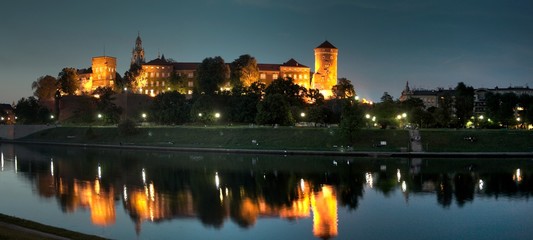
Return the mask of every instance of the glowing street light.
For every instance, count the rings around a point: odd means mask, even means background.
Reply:
[[[217,119],[221,117],[220,113],[216,112],[218,113],[215,113],[215,118],[217,118]]]
[[[198,113],[198,116],[201,117],[202,117],[202,113]]]
[[[478,118],[479,120],[483,120],[484,118],[483,114],[482,116],[481,114]]]
[[[50,119],[54,119],[54,115],[52,115],[51,114]]]
[[[306,115],[303,111],[300,115],[302,118],[306,116]]]
[[[371,118],[370,114],[366,114],[365,117],[366,119],[370,119]]]
[[[146,121],[147,115],[146,113],[142,113],[142,115],[141,115],[144,121],[145,119]]]
[[[98,114],[97,116],[99,120],[100,119],[103,117],[102,114]]]

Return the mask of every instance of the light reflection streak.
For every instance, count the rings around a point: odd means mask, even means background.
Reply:
[[[402,192],[406,192],[407,190],[407,185],[405,181],[403,181],[401,186],[402,188]]]
[[[401,180],[401,174],[400,169],[397,169],[397,176],[398,184]]]
[[[98,172],[98,179],[101,179],[101,166],[99,162],[98,164],[98,170],[97,168]]]
[[[218,172],[216,172],[215,177],[215,184],[217,189],[219,189],[220,181],[218,174]]]
[[[146,169],[142,168],[142,178],[143,184],[146,184],[146,175],[145,170]]]
[[[124,185],[123,190],[123,195],[124,201],[126,201],[127,203],[128,198],[127,189],[126,185]]]
[[[0,153],[1,165],[1,171],[4,171],[4,157],[3,152]]]
[[[18,171],[18,166],[17,168],[18,162],[17,161],[17,157],[15,154],[14,161],[14,165],[15,173],[19,172]]]
[[[516,169],[516,171],[514,175],[513,176],[513,180],[517,182],[518,183],[522,181],[521,169],[520,171],[520,169]]]
[[[54,176],[54,168],[53,159],[51,159],[50,167],[51,169],[51,176]]]
[[[372,188],[373,188],[373,178],[372,173],[366,172],[368,173],[365,173],[366,182],[369,187]]]
[[[480,192],[481,191],[484,189],[484,181],[480,179],[478,184]]]

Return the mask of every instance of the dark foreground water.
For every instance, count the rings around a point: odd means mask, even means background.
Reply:
[[[1,157],[0,186],[0,212],[76,231],[116,239],[310,239],[325,238],[348,239],[533,239],[533,202],[529,202],[533,192],[533,159],[396,159],[282,156],[186,153],[73,148],[1,144]]]

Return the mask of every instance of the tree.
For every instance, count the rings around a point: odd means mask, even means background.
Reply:
[[[101,113],[105,123],[111,124],[115,124],[119,122],[120,118],[120,114],[122,113],[122,109],[112,102],[116,99],[114,96],[116,93],[111,88],[107,87],[98,87],[93,93],[93,95],[98,95],[98,98],[96,100],[96,108],[100,115]]]
[[[60,90],[64,93],[70,95],[74,95],[79,88],[79,85],[77,73],[77,69],[73,68],[63,68],[61,72],[58,75],[58,82]]]
[[[459,82],[455,89],[455,109],[456,109],[455,113],[458,121],[458,127],[465,127],[466,123],[470,118],[473,114],[474,100],[474,88],[470,86],[466,86],[463,82]]]
[[[355,103],[356,104],[347,104],[345,107],[341,116],[341,120],[339,126],[341,133],[345,138],[350,144],[353,142],[356,133],[364,124],[364,115],[359,104]]]
[[[276,94],[281,94],[290,106],[295,106],[300,107],[305,105],[305,99],[307,95],[307,89],[298,85],[294,83],[292,78],[283,79],[279,78],[279,79],[273,81],[265,90],[265,94],[267,95]]]
[[[338,99],[351,98],[355,96],[355,92],[354,87],[348,79],[344,78],[339,78],[336,86],[335,84],[332,88],[333,97]]]
[[[237,59],[234,60],[230,65],[231,73],[230,77],[231,85],[234,87],[240,85],[247,87],[259,80],[259,71],[256,59],[250,55],[246,54],[247,55],[242,55]]]
[[[50,110],[43,106],[39,104],[39,103],[35,97],[30,97],[26,98],[21,98],[15,106],[14,112],[17,117],[17,122],[24,124],[40,124],[53,122],[55,120],[51,116]]]
[[[443,94],[445,95],[439,96],[438,101],[438,107],[434,110],[433,115],[433,116],[436,121],[437,127],[451,127],[452,122],[453,118],[453,100],[452,96],[448,93]]]
[[[325,99],[318,89],[309,89],[307,92],[307,97],[306,95],[307,101],[308,103],[314,106],[321,106],[325,104]]]
[[[257,113],[257,105],[261,99],[262,95],[262,91],[258,88],[264,88],[264,84],[256,82],[249,87],[236,86],[232,88],[232,93],[229,100],[230,112],[230,117],[231,121],[242,123],[254,123]]]
[[[137,90],[139,84],[137,84],[136,80],[141,74],[142,70],[141,66],[134,63],[132,65],[131,63],[129,70],[124,73],[124,76],[120,82],[117,81],[117,86],[118,86],[122,89],[126,88],[128,89],[132,89],[133,91]]]
[[[195,83],[197,93],[202,93],[210,95],[215,94],[220,89],[229,77],[229,68],[221,57],[217,56],[218,57],[204,59],[198,67],[197,72],[196,85]]]
[[[191,107],[185,96],[177,91],[172,91],[159,94],[154,99],[151,109],[151,113],[152,119],[158,123],[163,124],[181,124],[185,123],[189,121],[190,111]]]
[[[383,95],[380,100],[382,101],[380,102],[394,102],[393,98],[388,92],[384,92]]]
[[[44,76],[40,77],[37,80],[32,83],[32,89],[36,91],[32,94],[40,100],[53,100],[57,89],[57,83],[58,85],[57,79],[49,75]]]
[[[256,119],[257,124],[263,125],[268,124],[290,125],[294,125],[294,120],[290,110],[290,106],[283,95],[277,93],[273,94],[267,94],[264,100],[260,102],[257,106],[258,112]]]

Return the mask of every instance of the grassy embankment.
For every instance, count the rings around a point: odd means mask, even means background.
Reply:
[[[533,152],[533,131],[499,129],[501,130],[460,129],[462,130],[440,129],[429,129],[420,131],[424,151],[431,152]],[[467,140],[469,137],[475,139],[474,141]]]
[[[65,229],[53,227],[30,221],[1,214],[0,215],[0,222],[6,223],[33,230],[40,232],[71,239],[77,239],[81,240],[86,239],[106,239],[95,236],[88,235],[70,231]],[[27,240],[48,239],[40,234],[35,232],[18,229],[14,229],[11,227],[0,224],[0,239]]]
[[[178,127],[144,127],[138,128],[138,134],[127,136],[121,136],[116,127],[63,127],[42,131],[22,139],[28,141],[39,141],[73,143],[119,144],[134,145],[204,148],[252,149],[271,150],[269,149],[287,150],[361,151],[390,152],[399,152],[405,150],[409,144],[408,130],[391,130],[363,129],[359,131],[351,144],[347,144],[340,135],[338,128],[316,128],[282,127],[278,128],[264,127],[256,127],[252,128],[244,126],[229,127],[223,126],[199,127],[180,126]],[[423,149],[429,152],[533,152],[533,132],[521,130],[490,130],[468,129],[453,130],[447,129],[422,129],[421,133]],[[375,147],[382,141],[387,141],[387,146]],[[473,137],[476,141],[467,141],[464,137]]]
[[[361,130],[352,144],[347,144],[340,135],[338,128],[316,128],[282,127],[277,128],[267,127],[248,127],[244,126],[230,127],[223,126],[203,127],[180,127],[140,127],[137,134],[128,136],[121,136],[116,127],[60,127],[39,132],[22,139],[26,141],[40,141],[53,142],[76,143],[118,144],[133,145],[204,148],[254,149],[268,150],[272,149],[283,150],[316,150],[337,151],[342,150],[365,151],[398,151],[408,146],[408,132],[404,130]],[[374,147],[382,141],[387,141],[387,146],[381,147]]]

